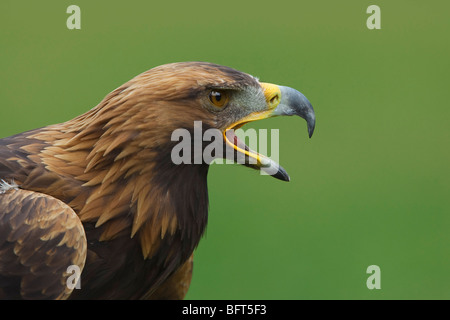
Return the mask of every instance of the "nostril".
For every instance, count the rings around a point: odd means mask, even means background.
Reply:
[[[271,98],[269,102],[270,102],[271,105],[278,104],[279,100],[279,95],[277,94],[275,95]]]
[[[282,96],[281,93],[280,87],[277,85],[272,84],[268,83],[261,83],[261,85],[267,107],[271,109],[274,109],[281,101]]]

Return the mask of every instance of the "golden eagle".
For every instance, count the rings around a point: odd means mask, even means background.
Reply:
[[[196,121],[202,122],[202,130],[213,129],[220,130],[224,153],[215,156],[236,159],[243,155],[243,164],[254,169],[277,168],[271,175],[283,180],[289,180],[287,173],[270,159],[250,149],[234,135],[234,130],[248,122],[280,115],[298,115],[306,120],[310,138],[315,127],[315,116],[311,103],[299,92],[290,88],[261,82],[255,77],[228,67],[202,62],[183,62],[159,66],[140,74],[107,95],[96,107],[69,121],[0,139],[0,298],[7,299],[182,299],[189,288],[192,270],[193,253],[206,228],[208,213],[207,176],[209,163],[203,161],[175,164],[170,157],[176,142],[171,137],[175,129],[183,128],[192,132]],[[70,266],[76,266],[81,273],[81,290],[69,284]]]

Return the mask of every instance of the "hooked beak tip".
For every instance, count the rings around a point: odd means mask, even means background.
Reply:
[[[307,123],[309,138],[311,138],[314,132],[315,126],[315,118],[314,116],[311,118],[307,119]]]

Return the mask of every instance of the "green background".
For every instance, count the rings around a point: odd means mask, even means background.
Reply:
[[[155,66],[171,62],[199,60],[223,64],[257,76],[263,81],[290,86],[304,93],[316,109],[317,124],[314,136],[308,140],[305,121],[298,118],[275,118],[251,124],[253,128],[280,129],[280,163],[291,175],[291,183],[282,182],[238,165],[213,165],[209,172],[210,211],[208,229],[197,250],[193,279],[187,299],[450,299],[449,137],[450,2],[446,1],[161,1],[18,1],[2,0],[0,4],[0,137],[67,120],[92,108],[109,92],[136,75]],[[366,28],[367,7],[375,3],[381,7],[381,31]],[[71,3],[81,7],[81,30],[68,30],[66,9]],[[368,265],[378,265],[381,270],[381,290],[369,290],[366,286]]]

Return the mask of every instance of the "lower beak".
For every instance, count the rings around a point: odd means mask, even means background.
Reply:
[[[260,83],[266,99],[266,109],[262,111],[252,113],[227,128],[223,133],[226,144],[234,149],[237,157],[242,157],[244,162],[239,162],[247,166],[262,170],[278,179],[289,182],[290,178],[286,171],[277,163],[269,158],[254,151],[249,148],[241,141],[237,137],[234,133],[234,129],[241,128],[245,123],[277,116],[289,116],[296,115],[306,120],[309,138],[311,138],[315,127],[315,114],[312,105],[304,95],[298,91],[289,87],[282,86],[266,83]],[[252,158],[254,164],[249,164],[249,158]]]

